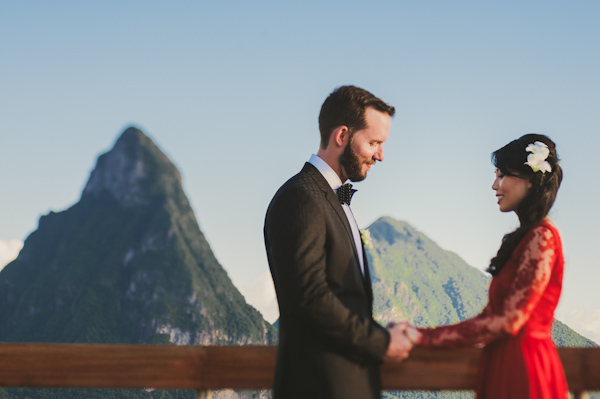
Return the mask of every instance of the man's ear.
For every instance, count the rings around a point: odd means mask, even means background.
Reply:
[[[345,147],[349,141],[350,135],[348,128],[344,125],[338,127],[332,132],[331,136],[330,144],[334,144],[337,147]],[[331,143],[332,140],[333,143]]]

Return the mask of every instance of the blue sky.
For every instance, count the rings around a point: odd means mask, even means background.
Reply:
[[[272,321],[277,317],[262,238],[263,215],[272,195],[285,180],[298,171],[318,146],[317,116],[323,99],[337,86],[350,83],[363,87],[397,107],[383,163],[375,165],[352,201],[361,228],[384,215],[408,221],[446,249],[454,251],[474,266],[483,270],[498,248],[502,236],[516,226],[516,216],[499,213],[491,186],[494,175],[489,153],[529,131],[546,134],[555,140],[566,176],[551,216],[562,231],[567,262],[563,296],[556,316],[590,338],[600,341],[600,296],[596,293],[600,275],[597,246],[599,234],[597,154],[600,143],[600,3],[589,1],[456,1],[304,2],[290,5],[284,2],[128,1],[82,2],[57,0],[0,3],[0,167],[2,171],[0,206],[0,267],[36,227],[40,215],[65,209],[77,202],[98,155],[110,149],[121,132],[130,124],[142,128],[179,167],[190,202],[215,254],[246,298]]]

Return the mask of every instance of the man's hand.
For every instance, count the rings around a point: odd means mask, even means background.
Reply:
[[[383,360],[387,362],[394,361],[398,362],[407,358],[411,349],[412,349],[413,345],[411,341],[406,334],[406,330],[411,326],[407,323],[391,323],[387,328],[390,334],[390,342],[385,356]]]

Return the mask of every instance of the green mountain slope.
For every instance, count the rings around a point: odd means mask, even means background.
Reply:
[[[480,271],[465,264],[463,260],[455,254],[444,250],[423,234],[419,232],[407,223],[384,217],[373,223],[369,228],[373,244],[367,253],[373,273],[373,285],[375,296],[374,312],[382,322],[397,320],[408,320],[418,325],[431,325],[446,324],[463,320],[481,309],[486,299],[485,287],[489,284],[489,278]]]
[[[182,186],[179,171],[161,150],[140,130],[130,127],[118,139],[112,150],[100,156],[78,203],[63,212],[51,212],[40,219],[38,229],[28,237],[18,258],[0,271],[0,341],[7,342],[148,343],[181,344],[275,344],[276,332],[257,310],[247,304],[215,257],[198,225]]]

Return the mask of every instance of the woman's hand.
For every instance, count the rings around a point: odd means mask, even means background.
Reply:
[[[387,324],[386,328],[391,329],[397,327],[404,331],[404,333],[413,345],[417,345],[421,342],[422,338],[422,333],[418,331],[418,329],[409,323],[405,321],[399,322],[392,321]]]
[[[417,345],[421,342],[422,338],[422,336],[421,332],[419,332],[417,328],[411,325],[410,325],[406,328],[405,333],[413,345]]]

